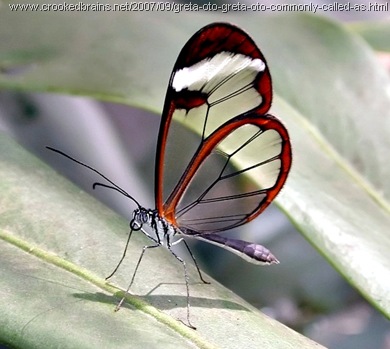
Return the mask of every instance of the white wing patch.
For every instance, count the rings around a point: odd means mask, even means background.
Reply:
[[[193,66],[184,68],[176,72],[172,84],[173,88],[178,92],[184,89],[200,91],[208,93],[219,83],[230,76],[244,70],[249,71],[253,71],[254,75],[265,69],[265,63],[259,59],[253,59],[247,56],[240,54],[236,54],[229,52],[221,52],[210,58],[205,59],[193,65]]]
[[[194,130],[198,129],[200,124],[204,125],[203,132],[203,139],[208,136],[223,124],[234,117],[238,116],[259,106],[262,101],[262,97],[254,86],[255,80],[259,73],[266,69],[265,63],[260,59],[253,59],[242,54],[236,54],[229,52],[221,52],[210,58],[205,59],[189,67],[184,68],[175,72],[172,82],[173,89],[177,92],[184,90],[193,91],[197,91],[207,95],[207,104],[192,108],[188,110],[182,109],[177,109],[174,113],[173,117],[181,120]]]

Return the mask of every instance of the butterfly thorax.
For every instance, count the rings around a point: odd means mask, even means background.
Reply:
[[[134,230],[138,230],[142,229],[143,225],[149,226],[156,235],[157,240],[159,244],[164,245],[171,246],[170,238],[180,232],[177,228],[172,225],[165,219],[159,215],[157,209],[148,209],[140,207],[133,211],[133,218],[130,223],[130,227]]]

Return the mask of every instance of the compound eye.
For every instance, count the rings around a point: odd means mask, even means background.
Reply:
[[[130,227],[133,231],[137,231],[141,229],[142,228],[142,224],[135,219],[133,218],[130,222]]]
[[[139,215],[139,221],[143,224],[148,222],[148,212],[145,211],[141,211]]]

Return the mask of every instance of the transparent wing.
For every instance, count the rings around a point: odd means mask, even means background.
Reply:
[[[207,141],[200,150],[205,153],[203,161],[197,167],[194,163],[187,170],[187,175],[190,179],[181,195],[174,196],[168,203],[174,211],[175,222],[186,234],[192,234],[217,232],[233,228],[249,221],[261,213],[270,203],[280,190],[284,183],[291,165],[291,151],[287,131],[279,121],[271,116],[267,116],[263,118],[249,116],[238,121],[229,128],[220,130],[215,143],[208,147]]]
[[[287,131],[277,119],[266,114],[270,107],[272,98],[271,78],[264,58],[254,42],[240,29],[229,24],[217,23],[204,28],[194,35],[184,47],[179,56],[172,73],[165,103],[159,137],[156,164],[156,206],[159,214],[188,234],[196,234],[222,231],[242,224],[256,217],[269,204],[279,191],[286,179],[291,163],[291,150]],[[192,141],[185,139],[171,119],[177,119],[201,136]]]

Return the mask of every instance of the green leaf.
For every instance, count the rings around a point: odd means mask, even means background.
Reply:
[[[289,112],[288,106],[278,100],[274,109],[275,114],[283,116],[291,133],[295,160],[291,175],[280,199],[283,209],[306,237],[334,266],[352,284],[379,310],[386,316],[390,317],[390,300],[386,295],[390,290],[390,238],[387,230],[390,225],[390,183],[390,168],[386,160],[390,142],[390,77],[377,61],[374,52],[357,37],[341,26],[324,19],[306,16],[285,16],[278,32],[284,41],[284,45],[277,44],[279,40],[263,41],[269,51],[268,58],[274,66],[275,91],[300,113]]]
[[[195,345],[202,348],[222,347],[307,348],[319,347],[315,343],[262,314],[241,299],[212,280],[211,286],[201,283],[194,267],[190,267],[191,321],[198,327],[196,332],[175,319],[186,321],[186,294],[182,267],[164,248],[148,251],[149,258],[144,259],[132,291],[139,296],[127,296],[127,304],[118,312],[114,312],[115,304],[118,300],[113,297],[119,291],[116,287],[106,283],[102,277],[108,275],[116,264],[123,251],[128,223],[125,219],[121,218],[59,176],[51,169],[5,136],[0,134],[0,238],[1,252],[0,286],[1,298],[0,339],[15,347],[26,348],[58,347],[71,348],[121,347],[146,348],[191,348]],[[143,245],[149,244],[143,235],[134,233],[125,261],[113,278],[113,282],[126,287]]]
[[[161,107],[171,68],[181,47],[193,32],[205,24],[220,20],[235,22],[250,32],[267,57],[277,94],[272,111],[286,123],[292,138],[294,161],[290,177],[278,200],[280,206],[309,241],[385,316],[390,316],[390,246],[389,225],[390,168],[387,163],[390,135],[389,122],[390,104],[388,75],[378,64],[371,49],[357,36],[341,25],[320,17],[291,14],[277,17],[210,15],[156,13],[144,14],[115,12],[97,13],[10,12],[2,10],[0,17],[0,87],[28,91],[52,91],[93,96],[106,100],[117,101],[157,112]],[[8,149],[0,154],[8,159],[1,169],[8,172],[2,178],[1,227],[5,246],[13,251],[22,265],[21,282],[28,286],[25,269],[31,262],[24,262],[20,244],[13,244],[10,235],[20,239],[30,247],[37,245],[45,252],[49,251],[100,277],[107,274],[115,263],[110,257],[120,256],[126,224],[58,179],[48,169],[20,151],[7,140],[0,146]],[[222,347],[247,346],[278,347],[309,347],[313,344],[260,314],[219,286],[199,285],[192,281],[194,323],[200,328],[195,335],[144,304],[140,305],[130,298],[131,305],[142,312],[124,310],[128,314],[119,320],[111,313],[115,321],[123,321],[133,328],[145,321],[161,327],[150,336],[133,335],[138,339],[153,341],[154,334],[173,336],[180,341],[179,333],[197,344],[208,341]],[[42,303],[58,297],[60,305],[65,303],[60,295],[67,292],[68,282],[61,283],[66,277],[75,277],[75,285],[64,298],[82,300],[62,318],[76,316],[78,307],[92,308],[91,299],[95,300],[101,314],[90,317],[88,309],[80,318],[91,318],[105,326],[107,322],[104,311],[112,311],[101,292],[114,292],[105,288],[103,281],[92,282],[87,276],[63,275],[55,268],[56,279],[51,283],[43,274],[33,279],[44,280],[44,298],[42,290],[29,297],[30,287],[13,286],[10,276],[3,278],[2,290],[9,290],[7,304],[22,304],[15,310],[6,309],[1,321],[15,326],[8,333],[2,332],[0,337],[25,348],[24,342],[16,341],[26,324],[38,325],[36,331],[46,329],[45,314],[41,316],[32,308],[28,317],[24,301],[12,299],[11,294],[32,300],[28,306],[42,308]],[[133,290],[137,294],[145,294],[160,283],[164,283],[163,296],[147,296],[146,301],[169,314],[183,319],[184,309],[166,309],[168,304],[186,305],[183,286],[168,287],[167,282],[182,283],[181,268],[170,261],[165,252],[155,251],[157,260],[145,261],[142,284]],[[53,263],[40,256],[38,270],[52,267]],[[137,241],[128,254],[137,259],[139,246],[144,243]],[[115,281],[123,287],[129,278],[121,273]],[[96,298],[84,296],[92,287],[99,287]],[[7,261],[12,274],[13,257],[2,257]],[[135,260],[130,257],[129,266],[122,269],[130,271]],[[93,335],[94,339],[105,340],[105,335]],[[85,323],[87,334],[95,329]],[[169,270],[155,271],[161,264]],[[57,329],[59,324],[53,320],[48,322]],[[132,320],[133,312],[143,320]],[[2,179],[14,178],[13,184]],[[158,323],[144,313],[159,319]],[[55,304],[50,309],[63,309]],[[72,336],[66,340],[81,340]],[[57,291],[52,284],[64,289]]]
[[[353,23],[349,24],[349,28],[364,38],[375,50],[380,51],[390,52],[390,23],[387,19],[382,21],[365,21]]]

